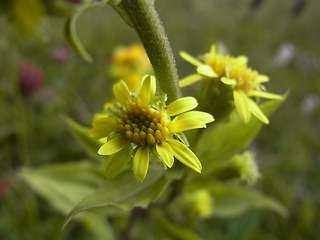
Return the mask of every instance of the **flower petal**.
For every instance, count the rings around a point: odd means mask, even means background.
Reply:
[[[210,50],[210,54],[214,54],[215,56],[216,52],[216,46],[213,44],[212,43]]]
[[[169,126],[170,130],[170,132],[175,133],[181,132],[193,129],[204,128],[206,128],[206,124],[200,121],[191,119],[174,119]]]
[[[201,80],[203,80],[203,76],[202,76],[199,74],[193,74],[180,80],[179,83],[180,87],[185,87],[190,85]]]
[[[146,146],[142,146],[144,147],[140,147],[136,153],[133,162],[133,169],[135,177],[137,181],[141,182],[144,180],[148,170],[149,164],[149,148]]]
[[[251,99],[249,99],[250,110],[252,113],[253,114],[261,121],[266,124],[270,123],[269,122],[268,118],[267,118],[256,103]]]
[[[222,77],[221,80],[221,82],[225,83],[223,84],[234,86],[232,87],[236,86],[237,82],[235,79],[225,78],[227,77]]]
[[[143,81],[143,82],[139,95],[139,97],[143,103],[148,104],[150,103],[154,96],[156,91],[156,84],[155,77],[150,75],[146,75]]]
[[[174,156],[182,163],[187,166],[199,173],[201,173],[202,167],[202,166],[199,160],[195,154],[186,146],[182,143],[176,140],[172,139],[168,139],[167,141],[172,149],[173,151]]]
[[[234,60],[236,61],[241,64],[242,64],[246,65],[248,62],[248,58],[246,56],[242,55],[240,56],[239,56]]]
[[[213,78],[218,77],[218,76],[212,68],[211,66],[203,64],[204,65],[199,66],[197,69],[197,71],[198,73],[207,77]]]
[[[166,107],[167,113],[170,115],[168,116],[173,116],[179,114],[193,109],[198,106],[198,103],[196,99],[192,97],[185,97],[178,99],[171,103]]]
[[[127,164],[130,159],[130,156],[128,147],[126,147],[119,152],[110,157],[111,158],[106,161],[105,160],[104,168],[104,172],[107,178],[111,178],[119,173]]]
[[[102,145],[98,151],[98,154],[103,155],[111,155],[118,152],[124,148],[129,142],[124,136],[120,135],[118,136],[113,138],[109,141]]]
[[[269,81],[269,77],[264,75],[258,75],[256,79],[256,82],[260,83],[264,83]]]
[[[174,162],[174,159],[173,152],[169,144],[165,142],[160,143],[162,144],[156,144],[156,149],[159,155],[163,162],[164,163],[170,168],[171,168]]]
[[[214,119],[212,115],[208,113],[200,111],[191,111],[184,113],[176,117],[173,121],[178,120],[186,119],[199,121],[204,123],[206,124],[214,121]]]
[[[117,130],[117,123],[116,119],[108,117],[106,114],[96,114],[92,123],[93,127],[90,131],[90,136],[93,138],[101,138],[106,137],[113,131]]]
[[[121,105],[125,106],[132,101],[131,98],[129,89],[125,82],[122,80],[121,80],[113,86],[113,91],[114,95],[117,100]]]
[[[251,96],[260,97],[270,99],[278,99],[280,100],[284,98],[280,95],[266,92],[264,91],[252,90],[248,92],[248,95]]]
[[[234,90],[233,92],[234,100],[237,111],[239,114],[242,120],[246,123],[250,120],[251,113],[249,107],[249,103],[247,95],[241,90]]]
[[[182,58],[192,64],[196,66],[200,66],[204,64],[203,63],[197,59],[193,57],[187,53],[183,51],[182,51],[179,53]]]

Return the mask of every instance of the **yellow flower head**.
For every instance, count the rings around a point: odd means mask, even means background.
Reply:
[[[221,76],[225,74],[226,67],[229,65],[232,60],[232,57],[227,55],[219,54],[216,52],[216,48],[215,45],[212,45],[209,53],[203,56],[204,63],[212,69],[217,76]]]
[[[147,55],[144,49],[141,45],[134,44],[127,47],[120,47],[115,50],[111,57],[111,63],[110,72],[111,76],[115,79],[123,79],[128,86],[130,90],[134,90],[140,85],[140,81],[142,77],[146,74],[152,73],[152,67]]]
[[[259,107],[250,97],[260,97],[270,99],[281,99],[282,96],[266,92],[264,87],[262,83],[270,81],[268,77],[264,75],[260,75],[258,72],[247,67],[244,63],[240,61],[234,60],[231,65],[226,68],[226,75],[220,79],[224,84],[232,86],[234,102],[236,107],[237,111],[244,122],[249,122],[251,115],[251,113],[257,117],[261,121],[266,124],[270,123],[268,119],[264,114]]]
[[[106,114],[100,114],[95,116],[91,133],[92,137],[99,138],[103,138],[107,137],[107,142],[102,145],[98,152],[101,155],[114,155],[107,162],[105,166],[106,175],[110,177],[114,176],[126,166],[132,155],[133,159],[133,169],[135,177],[139,181],[143,181],[147,173],[149,164],[149,152],[155,150],[159,157],[166,166],[171,168],[174,162],[174,157],[187,166],[200,173],[202,168],[200,162],[194,153],[184,144],[175,138],[176,134],[180,133],[187,130],[199,128],[205,128],[207,124],[214,120],[210,114],[204,112],[192,111],[198,104],[195,98],[191,97],[185,97],[177,100],[166,106],[164,101],[159,100],[159,97],[155,97],[156,87],[156,82],[153,76],[147,75],[142,81],[140,92],[130,92],[128,87],[123,80],[113,86],[113,92],[117,102]],[[176,116],[172,121],[171,116]],[[131,149],[135,149],[129,153]]]
[[[196,211],[200,216],[205,218],[208,217],[212,216],[212,215],[214,211],[214,202],[208,190],[204,189],[200,189],[193,193],[193,206]]]
[[[183,87],[190,85],[201,80],[210,80],[220,82],[231,87],[235,106],[242,120],[247,123],[250,119],[251,113],[264,123],[268,124],[268,120],[255,102],[249,97],[258,97],[272,99],[281,99],[282,96],[266,92],[264,86],[261,84],[269,81],[268,77],[264,75],[260,75],[258,72],[247,67],[247,57],[243,56],[235,57],[216,53],[216,49],[214,45],[211,48],[210,53],[205,54],[202,58],[204,63],[184,52],[180,53],[181,57],[197,67],[197,74],[193,74],[185,78],[180,81],[180,86]]]

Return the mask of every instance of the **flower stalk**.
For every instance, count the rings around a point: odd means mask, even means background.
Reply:
[[[167,94],[169,103],[181,97],[182,96],[178,82],[178,76],[174,56],[164,29],[157,13],[154,7],[154,1],[150,0],[122,0],[122,5],[129,16],[138,35],[147,53],[153,68],[161,90]]]

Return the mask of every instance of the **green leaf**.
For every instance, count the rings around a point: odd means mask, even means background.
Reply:
[[[157,225],[158,228],[163,231],[163,233],[167,235],[170,239],[183,240],[199,240],[200,238],[196,233],[189,228],[178,225],[175,223],[169,221],[163,214],[163,212],[157,209],[153,209],[155,210],[151,211],[152,217]]]
[[[33,169],[26,168],[21,171],[20,175],[35,192],[45,198],[57,209],[64,214],[68,212],[71,208],[85,196],[90,193],[93,192],[104,179],[102,172],[99,171],[96,165],[88,162],[78,162],[76,163],[70,163],[50,165]]]
[[[80,125],[70,118],[69,117],[65,117],[64,120],[66,121],[70,128],[73,134],[80,142],[90,155],[98,159],[99,159],[103,158],[99,155],[98,154],[98,149],[102,146],[103,142],[102,144],[99,140],[91,138],[89,132],[90,134],[90,129],[86,127]]]
[[[86,228],[91,231],[92,235],[92,239],[99,240],[107,240],[105,239],[111,240],[115,240],[116,238],[114,235],[112,228],[104,216],[98,216],[95,214],[86,213],[81,215],[81,219]]]
[[[89,162],[81,161],[83,162],[58,164],[36,168],[35,169],[27,168],[22,170],[19,175],[33,190],[35,192],[44,198],[55,208],[65,215],[70,211],[71,208],[85,196],[97,189],[99,184],[105,179],[97,166]],[[102,214],[92,213],[84,213],[86,214],[79,215],[77,219],[89,230],[94,238],[98,240],[108,239],[112,240],[115,239],[112,230]]]
[[[235,116],[233,119],[226,123],[222,123],[218,126],[214,126],[205,130],[204,133],[197,143],[197,147],[196,151],[197,155],[201,161],[203,166],[203,173],[208,172],[218,164],[230,158],[235,154],[245,149],[252,141],[259,131],[263,123],[256,118],[252,118],[248,123],[244,123],[240,118]],[[271,100],[273,101],[268,101],[260,105],[261,110],[268,116],[278,108],[283,101],[284,100]]]
[[[65,34],[67,39],[71,45],[82,58],[86,61],[90,63],[94,61],[93,60],[89,53],[86,50],[80,40],[77,34],[76,27],[76,23],[81,14],[85,11],[89,9],[103,6],[105,3],[110,2],[107,0],[97,2],[91,1],[88,3],[82,4],[72,16],[68,18],[65,27]]]
[[[114,8],[114,9],[126,23],[129,26],[133,28],[133,24],[129,16],[126,12],[121,2],[121,0],[112,0],[108,2],[109,5]]]
[[[164,174],[164,170],[161,165],[157,163],[158,164],[151,164],[146,179],[141,183],[136,181],[131,170],[124,171],[111,180],[106,180],[97,191],[87,196],[72,209],[66,218],[63,228],[67,225],[72,218],[79,213],[87,210],[101,208],[118,207],[125,210],[129,210],[136,206],[147,207],[149,203],[155,200],[162,192],[166,188],[168,181]]]
[[[274,211],[283,216],[287,216],[287,211],[284,206],[274,199],[270,197],[256,191],[240,187],[220,185],[219,184],[213,186],[208,189],[213,198],[214,206],[214,215],[220,217],[235,217],[240,215],[244,213],[250,209],[266,209]]]

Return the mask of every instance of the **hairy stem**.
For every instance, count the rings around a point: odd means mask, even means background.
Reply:
[[[129,16],[136,31],[147,53],[154,70],[157,80],[162,91],[168,94],[168,101],[169,103],[181,97],[181,93],[178,81],[178,76],[174,56],[160,19],[154,7],[153,0],[122,0],[122,5]]]

